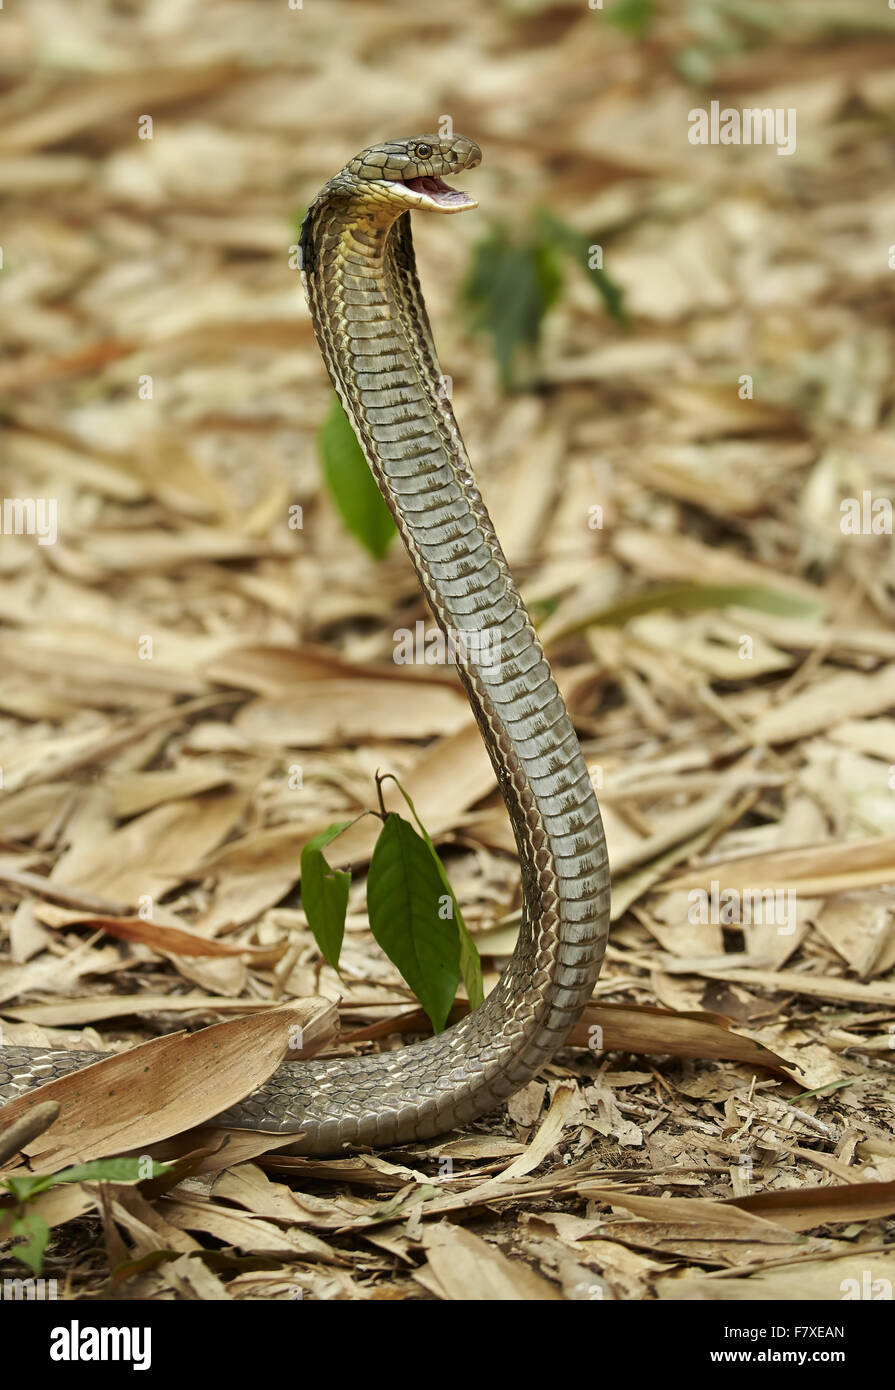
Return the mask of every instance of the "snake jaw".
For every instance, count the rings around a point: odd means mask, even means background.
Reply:
[[[402,180],[394,186],[416,193],[421,201],[414,206],[450,213],[473,209],[478,206],[478,202],[464,191],[452,187],[438,177],[425,175]]]
[[[369,208],[365,214],[377,218],[382,214],[395,216],[407,209],[451,213],[477,208],[478,203],[474,197],[447,184],[442,176],[453,176],[478,167],[482,161],[481,151],[474,141],[459,135],[445,136],[426,134],[404,140],[384,142],[367,148],[354,157],[325,189],[340,193],[345,192]]]

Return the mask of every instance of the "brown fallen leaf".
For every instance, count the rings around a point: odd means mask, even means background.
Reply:
[[[895,1282],[895,1259],[877,1249],[869,1252],[828,1259],[801,1260],[758,1270],[745,1277],[725,1277],[721,1275],[670,1275],[656,1279],[655,1286],[660,1298],[680,1300],[706,1300],[835,1301],[840,1304],[844,1299],[890,1299]]]
[[[147,1146],[145,1152],[160,1162],[173,1165],[174,1171],[182,1171],[184,1176],[210,1175],[242,1163],[248,1163],[257,1158],[274,1154],[278,1148],[290,1145],[294,1139],[292,1134],[277,1135],[264,1131],[234,1130],[214,1125],[201,1125]],[[167,1191],[172,1185],[169,1172],[162,1179],[145,1181],[140,1188],[150,1196],[157,1189]],[[296,1054],[290,1053],[290,1061]]]
[[[303,1181],[326,1182],[396,1191],[407,1186],[407,1182],[418,1180],[417,1174],[406,1166],[374,1159],[373,1154],[349,1155],[343,1158],[303,1158],[294,1155],[270,1152],[264,1154],[262,1161],[265,1170],[281,1171]]]
[[[657,580],[698,582],[703,583],[757,585],[796,594],[817,603],[818,589],[794,574],[743,558],[728,547],[722,549],[688,535],[658,533],[655,529],[648,530],[641,527],[628,527],[617,530],[613,538],[613,551],[637,572]]]
[[[107,896],[135,905],[144,897],[156,898],[197,871],[201,861],[228,837],[239,821],[251,799],[251,787],[243,785],[232,790],[214,791],[190,798],[161,805],[127,822],[82,852],[74,865],[63,870],[70,886]]]
[[[593,1027],[603,1029],[601,1050],[606,1052],[620,1050],[647,1055],[666,1055],[736,1061],[785,1074],[791,1064],[760,1043],[732,1032],[732,1021],[719,1013],[675,1012],[648,1005],[611,1004],[588,1005],[581,1019],[569,1036],[568,1044],[585,1047],[593,1046]]]
[[[754,722],[751,730],[758,741],[770,743],[789,742],[829,728],[831,711],[835,711],[837,721],[885,713],[895,702],[895,665],[889,663],[874,674],[842,673],[819,680],[801,692],[788,695],[784,703],[767,711]]]
[[[207,679],[248,690],[273,699],[286,697],[294,690],[302,691],[307,683],[352,679],[366,682],[387,680],[400,683],[411,681],[456,687],[455,675],[445,666],[378,664],[374,667],[344,659],[329,649],[306,644],[298,648],[261,644],[239,647],[220,654],[203,665],[202,670]]]
[[[121,1288],[140,1271],[142,1263],[159,1254],[166,1256],[175,1251],[181,1252],[179,1260],[164,1258],[157,1266],[161,1279],[183,1297],[225,1300],[230,1297],[225,1285],[201,1260],[189,1257],[201,1254],[202,1248],[199,1242],[167,1221],[142,1192],[132,1187],[111,1184],[99,1191],[99,1204],[106,1231],[107,1246],[119,1241],[118,1258],[112,1270],[110,1282],[112,1288]],[[124,1245],[120,1232],[124,1232],[133,1244],[129,1252]]]
[[[102,931],[119,939],[140,942],[163,954],[197,957],[244,957],[260,967],[275,965],[289,947],[285,939],[272,946],[261,947],[223,942],[199,934],[182,927],[158,923],[135,916],[95,916],[78,912],[56,913],[39,912],[37,917],[46,925],[57,927],[81,925]]]
[[[98,458],[95,453],[73,448],[56,438],[21,429],[3,428],[0,433],[4,459],[12,466],[19,465],[39,476],[61,477],[97,491],[100,495],[128,502],[140,501],[145,495],[145,490],[126,460],[118,458]],[[16,373],[24,364],[19,360],[5,365],[0,381],[9,373]],[[127,345],[110,344],[114,356],[118,347]],[[42,363],[48,361],[45,357],[38,360]]]
[[[578,1191],[589,1198],[624,1210],[653,1222],[669,1221],[676,1224],[697,1226],[703,1231],[710,1227],[728,1236],[732,1235],[761,1242],[765,1240],[779,1241],[780,1231],[772,1219],[759,1216],[741,1208],[737,1202],[721,1202],[705,1198],[654,1197],[620,1192],[584,1180],[578,1187]]]
[[[895,985],[882,981],[863,982],[819,975],[810,975],[797,971],[773,971],[712,964],[704,965],[696,961],[675,961],[665,960],[664,967],[669,974],[696,974],[700,976],[783,993],[843,1002],[852,1002],[879,1007],[895,1008]]]
[[[94,375],[109,363],[128,356],[135,350],[136,343],[109,339],[96,343],[73,353],[56,356],[35,353],[6,364],[0,372],[0,391],[17,395],[44,383],[84,375]],[[72,172],[76,172],[77,166],[73,165]]]
[[[821,897],[854,889],[889,884],[895,877],[895,836],[840,842],[833,842],[791,850],[783,850],[716,861],[684,873],[662,885],[668,891],[693,888],[708,889],[713,880],[720,883],[724,889],[753,890],[760,886],[762,892],[780,888],[790,888],[802,897]]]
[[[262,1012],[270,1008],[269,1002],[215,996],[208,994],[176,995],[136,993],[128,995],[111,995],[63,1000],[55,1003],[4,1007],[4,1016],[26,1022],[49,1026],[81,1026],[111,1018],[160,1013],[182,1012],[243,1014]]]
[[[56,741],[61,745],[57,754],[43,754],[39,760],[27,764],[21,775],[13,779],[5,774],[4,781],[10,787],[28,787],[54,779],[66,777],[76,770],[94,762],[105,762],[117,752],[136,743],[156,730],[185,723],[190,716],[233,698],[226,693],[219,692],[210,696],[203,696],[161,711],[154,710],[148,714],[115,723],[97,733],[92,730],[77,738],[65,737]]]
[[[178,1196],[162,1199],[160,1211],[166,1221],[180,1230],[204,1232],[228,1245],[254,1253],[311,1259],[334,1264],[346,1264],[345,1257],[314,1235],[293,1224],[285,1231],[257,1216],[217,1203],[203,1195],[181,1192]]]
[[[454,1301],[501,1301],[524,1300],[550,1301],[559,1300],[561,1296],[555,1287],[522,1262],[511,1260],[493,1245],[467,1229],[442,1221],[425,1228],[422,1238],[430,1269],[442,1297]]]
[[[144,1147],[214,1117],[264,1083],[287,1054],[290,1028],[302,1027],[304,1049],[321,1047],[337,1030],[337,1015],[333,1006],[316,998],[219,1024],[190,1035],[175,1034],[149,1042],[46,1084],[39,1092],[41,1102],[58,1101],[61,1115],[44,1135],[26,1146],[34,1172],[52,1172],[73,1163]],[[0,1109],[0,1123],[4,1128],[29,1112],[35,1104],[35,1093],[19,1097]]]
[[[613,1239],[635,1250],[675,1257],[689,1264],[740,1268],[769,1260],[777,1260],[791,1252],[794,1245],[803,1254],[806,1246],[784,1228],[768,1229],[759,1236],[754,1230],[729,1231],[707,1222],[677,1223],[667,1216],[664,1221],[651,1221],[641,1218],[633,1220],[620,1220],[604,1227],[604,1233],[611,1233]],[[826,1242],[818,1241],[808,1247],[824,1253]],[[580,1249],[589,1250],[591,1242],[582,1241]]]
[[[144,570],[152,571],[173,569],[195,563],[200,559],[217,561],[259,559],[275,553],[274,544],[223,530],[196,526],[175,533],[157,531],[88,533],[82,539],[82,553],[93,563],[102,569],[122,573]]]
[[[214,1184],[213,1193],[214,1200],[230,1203],[248,1211],[257,1217],[284,1223],[288,1226],[307,1223],[307,1212],[298,1196],[285,1184],[272,1181],[261,1168],[249,1161],[239,1164],[233,1163],[219,1175]]]
[[[830,1223],[870,1220],[891,1215],[895,1210],[895,1182],[861,1182],[841,1185],[807,1186],[757,1193],[731,1200],[729,1204],[767,1218],[794,1231],[807,1230]]]
[[[71,138],[75,133],[119,119],[123,114],[142,110],[147,103],[154,102],[152,109],[159,109],[198,94],[218,91],[239,78],[240,68],[235,62],[218,62],[187,67],[175,66],[157,66],[143,70],[138,84],[134,83],[132,75],[120,72],[104,73],[90,83],[48,94],[47,100],[8,123],[0,147],[4,152],[33,149]]]
[[[732,1031],[732,1021],[720,1014],[703,1012],[678,1012],[647,1005],[602,1003],[589,1005],[567,1038],[567,1045],[605,1052],[624,1051],[639,1055],[667,1055],[737,1061],[787,1075],[791,1064],[763,1045]],[[429,1026],[423,1010],[414,1010],[392,1018],[382,1020],[344,1035],[343,1042],[350,1043],[375,1040],[396,1033],[428,1032]],[[459,1000],[451,1009],[448,1021],[455,1022],[468,1011],[468,1004]]]
[[[8,887],[18,888],[41,899],[75,910],[112,916],[127,916],[130,904],[115,902],[59,883],[42,876],[25,871],[0,870],[0,883]]]
[[[529,1144],[504,1170],[481,1185],[477,1192],[480,1196],[487,1193],[489,1185],[499,1186],[508,1180],[523,1176],[540,1166],[561,1140],[564,1127],[570,1120],[575,1111],[579,1096],[578,1087],[574,1082],[564,1081],[556,1087],[547,1113]]]
[[[233,774],[221,767],[200,765],[181,767],[160,771],[132,772],[109,779],[109,787],[117,816],[123,819],[152,809],[165,802],[184,799],[233,783]]]
[[[470,723],[473,715],[460,689],[414,681],[375,680],[368,676],[364,679],[315,680],[293,686],[284,698],[259,698],[244,706],[232,723],[253,744],[264,747],[312,747],[370,738],[409,740],[452,734]]]

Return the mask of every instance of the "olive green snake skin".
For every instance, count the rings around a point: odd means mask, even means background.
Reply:
[[[323,359],[404,542],[432,612],[446,633],[487,635],[488,642],[459,642],[458,670],[497,775],[518,846],[523,892],[522,923],[514,955],[485,1003],[442,1033],[395,1051],[361,1057],[284,1063],[265,1085],[219,1117],[222,1122],[254,1130],[302,1134],[291,1152],[334,1155],[346,1147],[394,1144],[441,1134],[487,1113],[531,1079],[563,1043],[591,995],[605,951],[609,914],[609,872],[599,809],[574,730],[480,497],[445,389],[416,273],[409,211],[452,213],[478,206],[469,196],[447,187],[441,177],[477,167],[482,155],[469,139],[428,135],[365,149],[323,188],[309,210],[301,236],[302,278]],[[98,1060],[102,1054],[0,1047],[0,1098],[7,1099]]]

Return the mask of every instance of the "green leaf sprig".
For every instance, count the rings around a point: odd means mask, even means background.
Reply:
[[[437,1033],[444,1028],[462,976],[472,1008],[483,1000],[481,963],[443,865],[410,797],[397,779],[393,778],[409,807],[416,825],[396,812],[379,812],[382,827],[372,854],[367,881],[367,906],[372,935],[415,994]],[[302,853],[302,903],[313,935],[327,962],[337,970],[342,945],[351,877],[348,871],[331,868],[322,851],[354,821],[335,823],[309,841]]]

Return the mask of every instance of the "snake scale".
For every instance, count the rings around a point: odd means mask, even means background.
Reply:
[[[328,371],[403,540],[433,614],[445,633],[488,635],[488,643],[460,642],[457,667],[504,796],[518,848],[523,892],[522,922],[514,955],[485,1003],[442,1033],[394,1051],[359,1057],[283,1063],[267,1083],[218,1118],[246,1129],[302,1134],[291,1152],[329,1155],[354,1146],[394,1144],[446,1132],[485,1114],[527,1082],[562,1044],[591,995],[605,951],[609,914],[609,871],[599,809],[574,729],[485,509],[445,390],[415,267],[409,212],[450,213],[477,207],[475,200],[444,183],[444,177],[475,168],[482,158],[478,146],[464,137],[424,136],[376,145],[361,152],[324,186],[307,213],[300,238],[302,277],[315,332]],[[98,1060],[102,1054],[0,1047],[0,1098],[7,1099]]]

